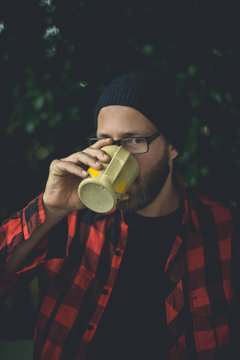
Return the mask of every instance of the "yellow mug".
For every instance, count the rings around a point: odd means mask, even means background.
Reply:
[[[139,172],[139,167],[136,160],[129,151],[122,146],[110,145],[102,148],[112,159],[108,164],[102,163],[102,170],[96,170],[92,168],[88,168],[89,177],[83,180],[78,187],[78,194],[80,199],[85,206],[94,211],[100,213],[106,213],[114,209],[135,180]]]

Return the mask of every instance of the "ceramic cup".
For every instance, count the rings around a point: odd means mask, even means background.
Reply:
[[[100,213],[105,213],[110,211],[115,208],[117,204],[133,183],[139,172],[139,167],[136,160],[129,151],[122,146],[112,145],[101,148],[112,158],[109,164],[102,163],[102,170],[96,170],[92,168],[88,168],[89,178],[83,179],[78,188],[78,194],[80,199],[85,206],[94,211]]]

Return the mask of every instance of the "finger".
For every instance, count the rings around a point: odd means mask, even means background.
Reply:
[[[106,146],[112,143],[112,138],[107,138],[109,139],[102,139],[100,140],[95,144],[90,147],[89,147],[84,150],[70,155],[66,157],[61,159],[61,160],[66,161],[71,161],[74,163],[78,163],[83,162],[86,166],[90,166],[95,168],[96,165],[99,166],[98,161],[99,160],[103,162],[108,162],[112,159],[111,158],[107,153],[102,150],[101,149],[100,151],[101,147]],[[92,159],[84,157],[83,153],[84,154],[88,154]]]
[[[102,166],[100,161],[95,157],[88,154],[82,151],[71,155],[69,157],[61,159],[61,161],[66,162],[70,162],[79,166],[81,166],[84,168],[91,167],[97,170],[100,170]]]
[[[102,148],[104,146],[110,145],[112,142],[113,141],[112,138],[105,138],[98,140],[98,141],[89,147],[99,149]]]
[[[90,147],[84,150],[83,149],[83,153],[85,153],[91,156],[97,160],[100,160],[102,162],[109,162],[111,159],[110,155],[108,154],[104,151],[103,150]]]
[[[56,160],[55,160],[51,163],[50,167],[50,171],[52,175],[59,176],[59,177],[67,175],[73,175],[77,176],[81,178],[85,178],[89,176],[88,172],[83,168],[80,166],[68,161]]]
[[[103,162],[109,162],[111,159],[110,155],[105,152],[106,151],[101,150],[102,147],[107,146],[111,144],[113,140],[112,138],[103,138],[105,139],[101,139],[94,144],[82,151],[93,156]]]

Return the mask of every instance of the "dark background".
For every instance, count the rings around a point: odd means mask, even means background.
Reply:
[[[21,208],[44,189],[50,162],[55,158],[60,158],[85,147],[85,139],[93,130],[93,115],[95,102],[101,90],[115,77],[127,71],[142,69],[151,69],[165,74],[175,85],[188,104],[188,113],[190,124],[185,150],[176,163],[187,185],[197,188],[214,199],[240,204],[240,102],[239,79],[240,49],[240,25],[237,1],[186,0],[144,1],[71,0],[67,1],[35,0],[0,1],[0,101],[1,106],[0,121],[0,162],[1,168],[0,207],[0,220],[4,219],[13,212]],[[22,296],[5,300],[1,305],[0,338],[31,338],[37,300],[37,284],[35,279],[30,288],[24,289]]]

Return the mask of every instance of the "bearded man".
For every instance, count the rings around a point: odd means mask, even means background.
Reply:
[[[180,175],[174,169],[174,161],[183,149],[187,132],[184,105],[172,86],[158,74],[148,71],[138,71],[125,74],[115,79],[104,89],[97,102],[95,116],[96,134],[89,139],[91,145],[83,150],[51,163],[48,180],[44,192],[3,224],[1,229],[2,269],[1,293],[8,293],[9,289],[18,287],[38,272],[40,278],[41,298],[34,336],[34,359],[49,360],[137,359],[141,357],[147,359],[231,359],[237,339],[238,311],[236,306],[239,293],[234,276],[239,259],[239,210],[232,206],[215,202],[200,194],[187,190]],[[80,182],[89,176],[88,167],[99,170],[112,159],[102,148],[115,143],[127,147],[139,164],[139,174],[136,180],[114,210],[107,213],[96,213],[86,208],[80,200],[77,190]]]

